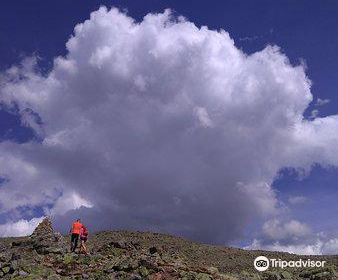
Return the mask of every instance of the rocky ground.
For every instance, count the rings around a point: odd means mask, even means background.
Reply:
[[[311,256],[311,260],[327,260],[327,265],[322,269],[270,269],[265,272],[258,273],[253,266],[254,259],[261,254],[269,258],[288,260],[308,259],[310,256],[300,256],[284,253],[242,250],[233,248],[210,246],[196,243],[168,235],[144,232],[108,231],[97,233],[90,236],[89,244],[90,255],[69,252],[69,239],[53,231],[51,221],[46,218],[36,229],[31,236],[19,238],[0,238],[0,279],[47,279],[51,280],[66,279],[120,279],[127,280],[138,279],[169,280],[173,279],[190,280],[249,280],[314,279],[312,280],[338,279],[338,256]]]

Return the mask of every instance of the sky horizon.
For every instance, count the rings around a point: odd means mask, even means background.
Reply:
[[[1,2],[0,8],[0,237],[30,234],[44,216],[51,216],[57,230],[67,232],[73,219],[81,217],[91,231],[110,229],[148,230],[171,234],[210,244],[235,246],[247,249],[259,249],[306,254],[338,254],[338,203],[338,94],[338,18],[338,4],[334,1],[282,1],[215,1],[211,4],[201,1],[80,1],[68,2],[35,0],[25,3],[15,0]]]

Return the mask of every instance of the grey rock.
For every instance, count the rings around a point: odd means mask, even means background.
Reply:
[[[18,268],[18,264],[17,260],[15,260],[11,262],[11,267],[15,270],[19,269]]]
[[[19,271],[19,276],[25,277],[29,275],[30,274],[22,270]]]
[[[61,280],[60,276],[56,275],[58,274],[54,274],[50,276],[48,276],[47,280]]]

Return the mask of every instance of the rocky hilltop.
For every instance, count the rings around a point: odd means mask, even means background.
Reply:
[[[17,238],[0,238],[0,279],[46,279],[50,280],[67,279],[111,279],[136,280],[140,279],[167,280],[177,279],[186,280],[251,280],[311,279],[316,280],[337,279],[338,257],[334,256],[327,257],[319,256],[312,256],[311,260],[327,260],[326,267],[319,269],[271,269],[258,273],[253,266],[254,259],[261,254],[269,258],[288,260],[308,259],[310,256],[299,256],[285,253],[243,250],[234,248],[210,246],[167,235],[145,232],[111,231],[102,232],[91,235],[88,244],[90,255],[69,252],[69,238],[61,235],[53,230],[51,221],[46,217],[30,236]]]

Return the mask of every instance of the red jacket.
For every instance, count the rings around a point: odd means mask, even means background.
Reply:
[[[81,238],[87,238],[88,236],[88,228],[84,227],[86,228],[81,228],[80,235]]]

